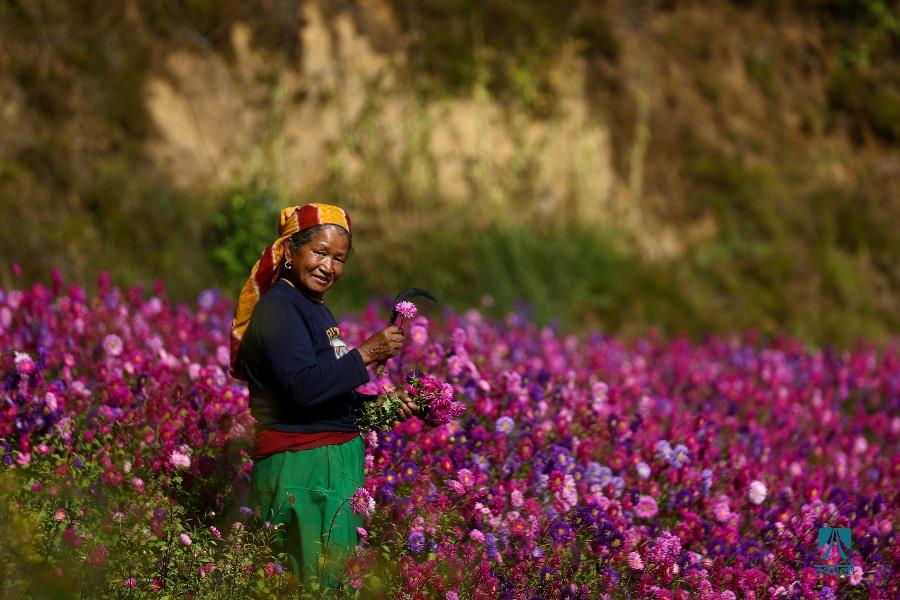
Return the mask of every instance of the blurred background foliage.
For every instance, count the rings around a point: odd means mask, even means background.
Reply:
[[[356,254],[330,301],[337,314],[411,285],[430,288],[454,308],[481,307],[498,317],[524,302],[539,321],[637,336],[653,326],[666,334],[756,329],[766,335],[793,334],[812,343],[848,345],[860,336],[881,342],[900,333],[900,15],[898,2],[867,0],[724,1],[382,0],[128,0],[112,3],[77,0],[0,0],[0,258],[22,265],[18,281],[4,265],[0,282],[6,288],[49,279],[56,266],[67,280],[89,284],[105,269],[121,284],[164,280],[170,296],[191,301],[199,290],[215,285],[234,295],[262,248],[274,238],[275,217],[281,206],[320,200],[344,205],[354,217]]]

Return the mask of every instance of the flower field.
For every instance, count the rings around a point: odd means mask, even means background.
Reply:
[[[407,371],[415,369],[448,381],[467,410],[458,420],[433,429],[414,417],[389,432],[367,435],[367,481],[349,505],[369,516],[339,597],[430,598],[900,598],[897,533],[900,498],[900,348],[836,351],[807,348],[790,339],[758,340],[752,334],[695,341],[649,337],[625,343],[596,332],[567,334],[536,326],[520,313],[496,323],[473,311],[411,320],[406,327],[409,346],[363,391],[376,392],[404,383]],[[245,506],[253,431],[245,385],[228,377],[228,334],[233,308],[231,300],[206,290],[192,306],[170,304],[161,288],[119,290],[102,276],[94,293],[64,283],[0,292],[0,374],[3,380],[0,427],[0,597],[297,597],[295,582],[269,546],[275,532]],[[340,324],[351,347],[385,323],[386,311],[373,307]],[[851,544],[822,544],[822,528],[849,529]],[[315,589],[302,592],[310,597],[329,597]]]

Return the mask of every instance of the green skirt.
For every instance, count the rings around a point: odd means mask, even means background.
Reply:
[[[324,446],[308,450],[281,452],[255,462],[251,474],[250,502],[253,508],[257,508],[262,519],[280,525],[277,551],[286,553],[292,570],[299,580],[306,584],[315,577],[324,587],[336,587],[341,580],[343,561],[358,543],[357,527],[363,526],[362,516],[354,514],[349,501],[357,489],[363,485],[364,449],[362,438],[358,437],[343,444]]]

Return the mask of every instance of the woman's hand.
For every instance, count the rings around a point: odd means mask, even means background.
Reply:
[[[383,362],[390,358],[398,355],[402,349],[405,337],[403,332],[399,327],[391,325],[374,334],[361,344],[358,349],[363,361],[366,365]]]
[[[413,400],[409,398],[407,392],[401,389],[395,390],[395,392],[402,402],[400,409],[402,420],[405,420],[410,418],[419,412],[419,408]],[[399,425],[400,421],[394,423],[395,426]]]

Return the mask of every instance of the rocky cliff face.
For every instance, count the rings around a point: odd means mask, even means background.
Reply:
[[[144,3],[132,0],[103,7],[94,2],[10,2],[0,6],[0,191],[4,222],[37,225],[4,233],[3,253],[30,266],[35,276],[65,259],[72,275],[85,276],[125,239],[139,247],[125,258],[139,263],[143,249],[172,248],[167,259],[154,251],[153,268],[163,273],[190,250],[167,236],[202,236],[208,215],[220,207],[223,190],[253,183],[296,201],[338,198],[376,228],[416,232],[436,217],[552,230],[572,221],[596,231],[617,231],[638,261],[715,260],[722,243],[748,247],[796,228],[801,255],[823,230],[836,239],[856,234],[840,231],[849,203],[868,225],[899,214],[900,156],[900,76],[898,72],[898,20],[880,1],[823,7],[798,0],[790,3],[595,2],[508,4],[499,0],[453,8],[444,2],[290,0]],[[876,245],[862,250],[850,240],[845,253],[885,289],[898,287],[897,248],[875,230]],[[199,257],[191,268],[209,281],[208,267]],[[136,235],[126,228],[140,218],[146,231]]]

